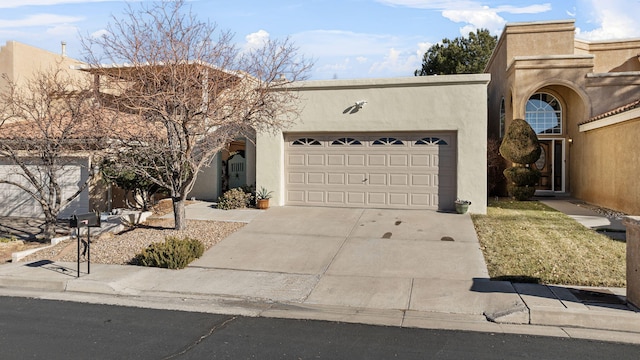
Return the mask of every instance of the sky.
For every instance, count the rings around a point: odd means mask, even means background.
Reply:
[[[592,41],[628,38],[640,38],[640,0],[418,0],[189,0],[188,4],[200,20],[216,23],[219,29],[228,30],[235,34],[233,41],[239,46],[249,46],[268,38],[275,39],[291,38],[299,48],[300,53],[314,60],[314,66],[310,74],[310,79],[342,79],[413,76],[413,72],[421,66],[422,57],[428,48],[446,38],[465,36],[479,28],[487,28],[494,35],[499,35],[507,23],[575,19],[576,38]],[[123,12],[128,4],[135,8],[147,0],[120,1],[108,0],[0,0],[0,46],[7,41],[14,40],[54,52],[60,52],[62,40],[67,43],[67,55],[82,61],[83,55],[80,38],[103,34],[107,24],[123,17]]]

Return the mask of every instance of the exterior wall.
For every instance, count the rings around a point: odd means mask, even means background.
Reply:
[[[575,41],[575,54],[587,54],[594,55],[596,60],[594,68],[594,73],[627,72],[640,71],[640,60],[638,50],[640,47],[640,39],[630,39],[626,40],[593,42],[592,43],[578,40]]]
[[[319,81],[302,82],[293,89],[300,92],[302,99],[300,120],[284,131],[293,133],[316,132],[380,132],[403,131],[453,131],[457,133],[457,197],[472,200],[471,213],[486,213],[486,179],[487,87],[490,77],[485,74],[404,78]],[[262,133],[257,136],[256,178],[258,187],[274,190],[273,205],[284,205],[284,137],[282,133],[275,135]],[[347,110],[356,102],[364,99],[368,103],[360,111],[353,113]]]
[[[61,69],[68,70],[68,73],[77,76],[87,76],[79,71],[71,71],[69,67],[82,64],[80,61],[21,43],[13,41],[8,41],[4,46],[0,47],[0,74],[6,74],[10,80],[14,81],[19,83],[32,77],[34,73],[40,70],[46,71],[55,69],[58,65]],[[4,80],[0,79],[0,87],[6,86]]]
[[[581,132],[581,136],[574,140],[573,146],[575,150],[572,160],[582,165],[576,166],[572,175],[576,182],[573,195],[588,202],[630,214],[640,214],[640,188],[637,183],[640,173],[640,141],[640,109],[636,109],[635,118],[615,124]]]
[[[186,197],[189,199],[194,198],[198,200],[212,201],[216,201],[220,194],[220,183],[221,173],[220,169],[221,165],[220,154],[217,154],[209,166],[202,167],[199,172],[193,188]]]

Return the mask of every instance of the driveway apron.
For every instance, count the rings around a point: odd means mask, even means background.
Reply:
[[[230,282],[225,285],[233,294],[260,297],[288,290],[289,299],[308,304],[383,309],[410,310],[473,314],[482,314],[487,304],[482,297],[470,296],[474,280],[487,279],[488,274],[470,216],[423,210],[362,209],[302,207],[273,207],[256,217],[242,229],[227,238],[208,251],[189,267],[241,272],[247,279],[254,276],[255,280]],[[264,287],[265,278],[276,279],[282,288],[265,293],[254,293]],[[296,289],[297,295],[291,295],[291,289]]]

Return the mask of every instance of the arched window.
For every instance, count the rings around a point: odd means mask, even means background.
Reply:
[[[537,93],[530,97],[527,103],[525,112],[526,120],[537,134],[562,134],[562,110],[559,101],[552,95],[545,93]]]
[[[501,100],[500,106],[500,110],[499,117],[500,115],[499,122],[500,120],[499,127],[500,125],[499,132],[499,137],[501,140],[504,136],[505,134],[505,122],[506,116],[505,103],[504,96]]]
[[[373,141],[372,145],[405,145],[402,141],[395,138],[389,137],[384,137]]]

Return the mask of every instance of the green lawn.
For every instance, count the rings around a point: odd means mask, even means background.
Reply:
[[[490,275],[494,279],[551,284],[620,287],[626,287],[625,262],[626,246],[624,242],[613,240],[592,230],[586,228],[563,213],[557,211],[537,201],[520,202],[504,199],[498,201],[490,200],[487,215],[472,215],[473,220]]]

